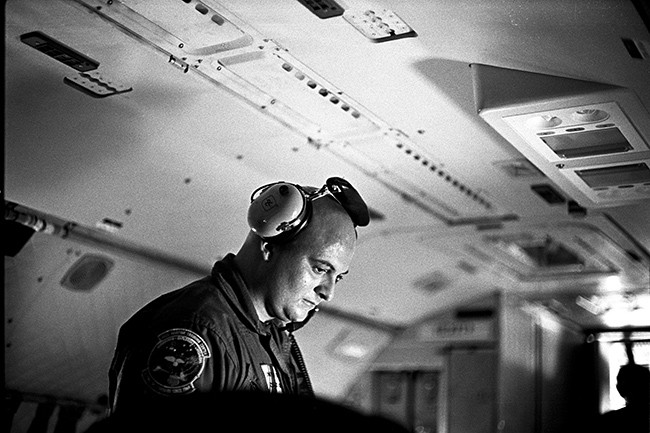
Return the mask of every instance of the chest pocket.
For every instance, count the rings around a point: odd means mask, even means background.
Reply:
[[[289,393],[292,386],[288,381],[287,372],[283,371],[283,367],[288,368],[290,364],[282,352],[272,334],[258,334],[247,329],[241,330],[238,350],[238,356],[242,362],[241,367],[243,381],[239,383],[238,389],[245,390],[261,391],[271,393]]]
[[[247,364],[245,368],[246,368],[246,373],[244,381],[242,385],[242,390],[247,391],[267,391],[267,390],[264,384],[261,380],[260,374],[256,373],[255,365]]]

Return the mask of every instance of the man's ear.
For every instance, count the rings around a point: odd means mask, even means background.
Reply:
[[[260,249],[262,253],[263,260],[268,262],[270,259],[274,251],[274,245],[266,241],[261,241],[260,245]]]

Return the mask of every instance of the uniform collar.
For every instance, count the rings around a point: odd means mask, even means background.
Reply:
[[[260,334],[266,335],[270,333],[273,327],[278,326],[273,322],[262,323],[255,309],[247,286],[234,260],[235,254],[229,253],[221,260],[216,262],[213,267],[211,275],[213,280],[218,283],[217,285],[225,296],[244,324],[250,329]]]

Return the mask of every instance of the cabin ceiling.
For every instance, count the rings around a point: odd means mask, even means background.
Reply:
[[[647,184],[631,199],[605,207],[577,201],[477,113],[475,64],[613,86],[632,94],[641,114],[634,124],[647,146],[631,162],[649,163],[650,108],[650,34],[632,1],[521,1],[394,0],[338,2],[347,10],[391,9],[415,32],[399,39],[374,42],[340,16],[321,20],[297,0],[222,1],[18,1],[5,2],[5,199],[21,210],[83,228],[83,234],[67,239],[38,233],[15,257],[5,258],[6,333],[9,387],[35,392],[44,388],[25,373],[25,365],[44,365],[29,353],[67,359],[65,354],[98,353],[83,363],[106,372],[118,326],[145,302],[194,278],[228,252],[236,252],[248,229],[244,219],[250,194],[257,186],[279,180],[319,186],[330,176],[346,177],[361,193],[374,213],[370,227],[360,229],[359,246],[351,272],[320,319],[339,335],[377,332],[374,354],[395,329],[411,325],[435,313],[497,291],[514,292],[548,306],[584,328],[650,326],[650,313],[635,323],[605,323],[602,306],[585,315],[586,300],[596,305],[611,293],[631,301],[623,307],[649,312],[650,193]],[[86,253],[108,257],[113,263],[107,278],[89,293],[72,292],[60,283],[68,269]],[[86,75],[20,41],[29,32],[41,32],[100,64]],[[85,391],[48,385],[47,392],[93,401],[104,380],[92,375]],[[344,371],[347,379],[361,367],[340,357],[323,363],[325,371]],[[530,189],[540,184],[553,186],[566,201],[551,205]],[[304,340],[305,352],[324,353],[329,341]],[[632,58],[622,39],[646,48],[646,58]],[[323,392],[339,396],[348,382],[341,378]],[[37,337],[60,325],[55,340],[43,341]],[[79,85],[110,93],[92,96]],[[179,34],[188,46],[178,46]],[[71,349],[79,340],[84,348]]]

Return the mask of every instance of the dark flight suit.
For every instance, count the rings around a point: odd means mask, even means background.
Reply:
[[[244,282],[233,261],[234,256],[230,254],[214,265],[211,275],[155,299],[132,316],[120,329],[117,346],[109,374],[109,401],[111,414],[121,414],[127,416],[142,407],[175,398],[179,399],[200,394],[224,391],[255,391],[314,396],[299,354],[292,356],[291,348],[293,336],[275,324],[263,324],[259,320]]]

